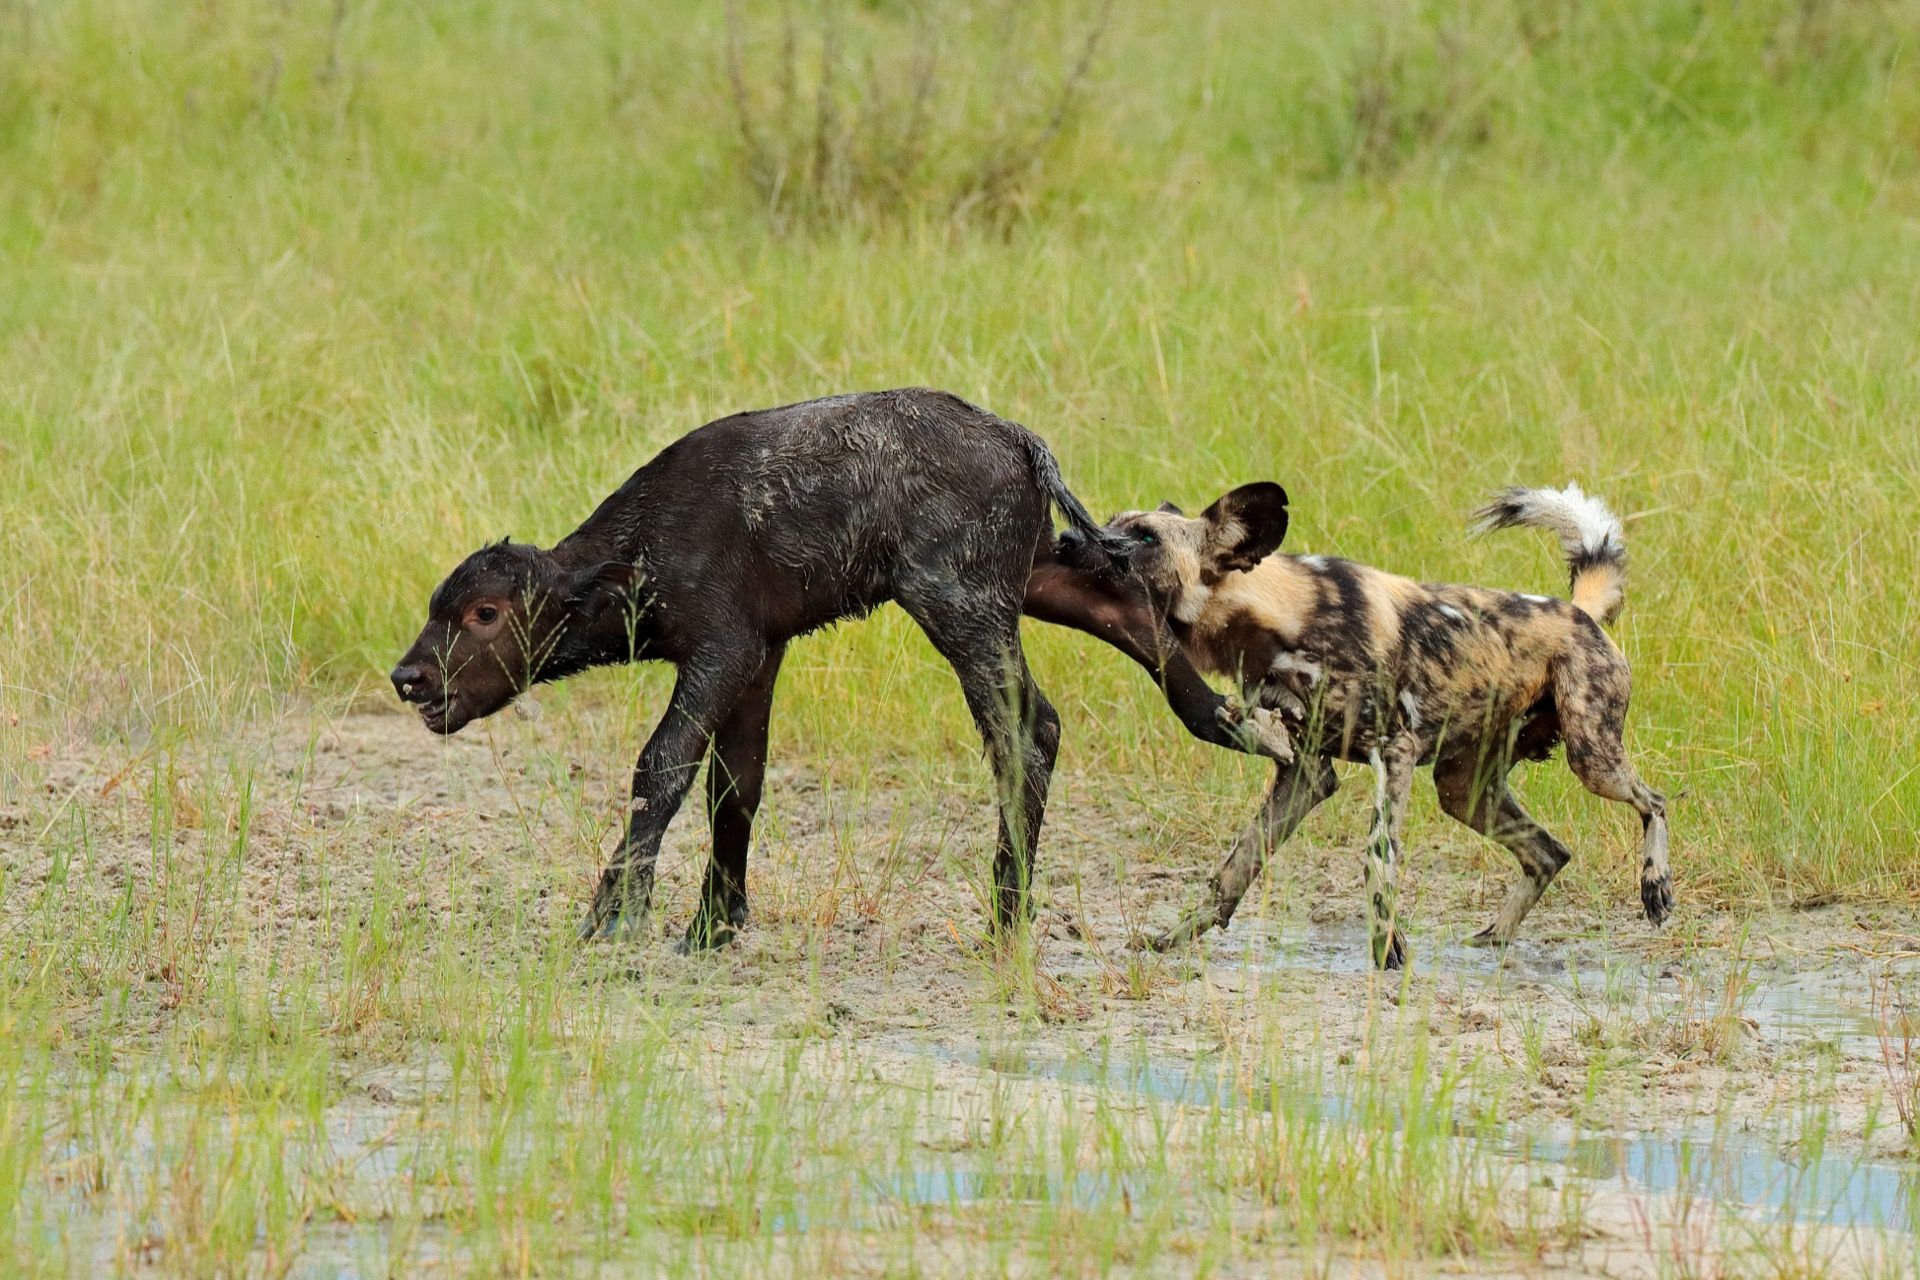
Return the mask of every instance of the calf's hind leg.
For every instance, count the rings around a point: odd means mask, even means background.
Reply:
[[[917,599],[903,593],[901,603],[956,672],[973,718],[985,744],[996,780],[999,809],[992,915],[994,927],[1007,934],[1030,914],[1035,856],[1060,735],[1060,719],[1027,668],[1019,636],[1020,600],[1016,592],[1009,601],[991,602]]]
[[[1338,778],[1329,759],[1318,756],[1299,756],[1294,762],[1276,765],[1275,776],[1258,815],[1240,834],[1223,862],[1211,878],[1206,901],[1170,929],[1143,941],[1145,946],[1156,951],[1168,951],[1215,927],[1225,928],[1271,852],[1285,842],[1311,812],[1338,789]]]
[[[715,735],[708,759],[705,787],[713,847],[700,902],[680,947],[683,952],[726,944],[747,921],[746,873],[752,827],[762,794],[773,691],[784,648],[774,648]]]

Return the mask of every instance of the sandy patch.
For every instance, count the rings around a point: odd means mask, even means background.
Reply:
[[[1408,866],[1415,966],[1405,979],[1366,968],[1358,851],[1326,837],[1297,839],[1229,931],[1167,958],[1140,955],[1127,942],[1191,902],[1230,831],[1147,858],[1136,851],[1166,845],[1165,817],[1108,778],[1063,776],[1049,820],[1034,972],[1013,974],[980,947],[991,815],[977,770],[878,782],[787,765],[772,773],[749,880],[755,921],[736,944],[712,956],[673,955],[707,855],[696,801],[677,819],[664,850],[654,941],[586,950],[570,964],[633,975],[632,996],[694,1008],[712,1061],[757,1061],[790,1045],[910,1088],[933,1080],[943,1099],[922,1141],[964,1150],[988,1093],[1013,1089],[1052,1109],[1130,1097],[1154,1115],[1256,1105],[1246,1063],[1322,1071],[1332,1120],[1373,1071],[1452,1073],[1461,1140],[1492,1144],[1524,1184],[1591,1183],[1587,1236],[1523,1268],[1530,1275],[1597,1265],[1617,1274],[1655,1274],[1676,1237],[1649,1228],[1681,1201],[1762,1220],[1785,1211],[1821,1232],[1910,1223],[1896,1201],[1906,1143],[1889,1088],[1913,1078],[1900,1010],[1915,986],[1918,922],[1839,904],[1784,916],[1734,918],[1691,907],[1667,933],[1653,934],[1625,900],[1611,909],[1552,893],[1505,956],[1462,946],[1496,901],[1502,880],[1435,854]],[[129,1048],[165,1029],[236,947],[260,964],[327,973],[345,923],[381,906],[390,928],[455,929],[487,921],[487,961],[504,971],[566,941],[616,831],[628,751],[604,721],[578,713],[438,742],[399,715],[294,716],[214,747],[132,754],[67,742],[30,764],[0,810],[0,854],[11,890],[0,914],[7,936],[29,936],[53,914],[153,910],[170,922],[115,1030]],[[352,1132],[385,1133],[439,1086],[429,1073],[383,1068],[373,1033],[353,1041],[367,1057],[342,1077]],[[1780,1183],[1816,1116],[1826,1190]],[[904,1198],[963,1204],[971,1174],[946,1174]],[[231,885],[245,930],[212,931],[223,904],[202,901],[209,885]],[[371,1027],[405,1001],[372,989],[361,1004]],[[75,983],[74,1036],[102,1016]],[[1267,1261],[1334,1262],[1287,1246]],[[1689,1134],[1709,1156],[1680,1155]]]

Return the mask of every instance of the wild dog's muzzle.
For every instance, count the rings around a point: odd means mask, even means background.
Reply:
[[[1124,573],[1129,566],[1124,553],[1117,548],[1078,529],[1070,527],[1058,533],[1055,543],[1055,554],[1061,565],[1077,571],[1099,573]]]

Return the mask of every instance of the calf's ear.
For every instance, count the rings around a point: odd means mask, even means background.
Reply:
[[[618,560],[608,560],[575,571],[566,579],[566,603],[568,608],[575,611],[589,610],[604,598],[619,598],[631,593],[640,581],[639,571],[634,565]]]
[[[1217,572],[1246,571],[1279,548],[1288,528],[1288,495],[1280,485],[1270,482],[1258,482],[1236,488],[1219,498],[1200,517],[1209,525],[1203,550]]]

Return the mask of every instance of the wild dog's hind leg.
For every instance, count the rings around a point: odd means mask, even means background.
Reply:
[[[1643,827],[1640,880],[1643,909],[1648,921],[1656,926],[1662,924],[1672,911],[1674,896],[1669,861],[1665,797],[1646,786],[1626,758],[1623,746],[1617,738],[1586,742],[1576,751],[1574,733],[1567,733],[1568,765],[1590,791],[1603,797],[1631,805],[1640,816]]]
[[[1664,796],[1645,785],[1627,758],[1622,741],[1630,690],[1625,660],[1593,628],[1598,642],[1584,644],[1562,661],[1555,673],[1555,693],[1569,768],[1591,793],[1633,806],[1643,822],[1640,881],[1645,918],[1657,927],[1672,911],[1674,896],[1670,872]]]
[[[1442,809],[1461,823],[1501,844],[1515,856],[1523,873],[1510,889],[1494,921],[1469,941],[1477,944],[1506,946],[1516,935],[1522,921],[1571,858],[1568,849],[1527,814],[1506,783],[1512,760],[1502,744],[1485,744],[1475,740],[1450,749],[1434,764],[1433,781]]]
[[[1401,853],[1401,840],[1413,774],[1423,748],[1419,737],[1404,732],[1370,755],[1376,775],[1375,816],[1367,847],[1366,871],[1371,953],[1375,967],[1388,970],[1404,968],[1408,949],[1398,924],[1397,867]]]
[[[752,826],[762,797],[772,697],[784,647],[774,647],[715,735],[708,759],[705,786],[713,848],[699,907],[681,943],[681,951],[725,945],[748,920],[746,877]]]
[[[1145,940],[1145,946],[1157,951],[1168,951],[1215,927],[1225,928],[1271,852],[1285,842],[1307,816],[1337,790],[1339,783],[1331,762],[1322,756],[1301,756],[1291,763],[1276,765],[1275,775],[1259,814],[1242,832],[1209,883],[1206,901],[1186,915],[1174,928]]]

